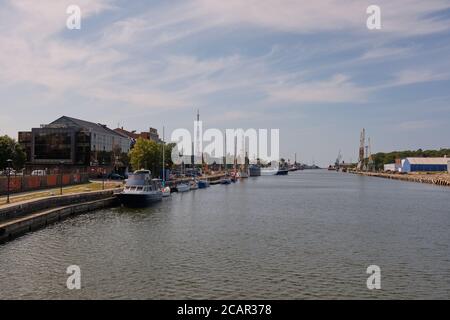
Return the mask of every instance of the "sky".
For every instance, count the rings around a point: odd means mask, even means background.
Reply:
[[[63,115],[137,131],[166,127],[166,137],[177,127],[192,130],[197,108],[206,128],[280,129],[280,153],[284,158],[293,160],[296,152],[298,161],[326,166],[334,161],[340,149],[345,161],[357,161],[360,131],[364,127],[371,140],[372,152],[450,147],[450,1],[436,0],[349,0],[345,1],[243,0],[124,1],[120,0],[0,0],[0,133],[17,138],[17,133],[50,122]],[[73,4],[81,8],[81,30],[70,30],[66,27],[67,7]],[[381,30],[369,30],[366,25],[368,5],[377,4],[381,10]]]

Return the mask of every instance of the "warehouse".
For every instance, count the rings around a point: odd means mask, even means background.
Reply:
[[[401,164],[401,172],[443,172],[448,170],[448,165],[449,159],[445,157],[439,158],[415,158],[409,157],[411,158],[406,158],[402,160]]]

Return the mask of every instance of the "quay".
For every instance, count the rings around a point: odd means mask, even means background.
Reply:
[[[420,183],[424,183],[442,186],[450,186],[450,173],[432,173],[428,174],[424,173],[394,174],[392,173],[374,172],[352,171],[348,172],[360,175],[389,179]]]
[[[48,225],[65,219],[69,217],[100,209],[119,205],[119,201],[115,194],[123,189],[116,184],[116,188],[112,188],[98,191],[87,191],[67,194],[65,195],[48,195],[3,205],[0,206],[0,244],[10,241],[28,232],[35,231]],[[205,176],[211,184],[218,184],[225,175],[225,173],[217,173],[217,174]],[[167,182],[169,186],[174,186],[181,182],[186,182],[192,180],[192,178],[182,178]],[[42,194],[42,191],[36,191],[35,194]]]
[[[103,208],[114,206],[118,204],[117,199],[113,194],[118,190],[106,190],[58,196],[53,196],[32,200],[25,201],[0,207],[0,244],[14,239],[28,232],[37,230],[55,222],[64,220],[69,217]]]

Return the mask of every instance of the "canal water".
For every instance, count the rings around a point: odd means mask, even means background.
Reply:
[[[113,208],[79,216],[48,227],[0,246],[0,298],[93,299],[103,298],[160,299],[303,299],[326,298],[415,299],[450,299],[450,188],[317,170],[311,170],[280,176],[251,178],[232,185],[220,185],[183,194],[176,194],[151,208],[135,209]],[[66,269],[70,264],[81,267],[81,290],[68,290]],[[368,290],[366,268],[375,264],[381,268],[381,290]]]

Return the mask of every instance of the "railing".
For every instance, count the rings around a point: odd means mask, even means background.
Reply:
[[[89,173],[65,173],[63,174],[52,174],[40,176],[24,175],[10,175],[9,190],[11,194],[29,191],[52,188],[56,188],[61,186],[65,186],[86,183],[89,181]],[[7,194],[8,186],[8,177],[3,174],[0,178],[0,195],[4,195]]]

